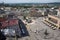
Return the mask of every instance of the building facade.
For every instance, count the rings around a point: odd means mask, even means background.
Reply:
[[[45,22],[48,24],[49,24],[50,27],[56,27],[58,30],[60,27],[60,9],[58,9],[57,11],[57,15],[55,12],[56,15],[53,14],[55,13],[48,14],[48,17],[44,18]]]

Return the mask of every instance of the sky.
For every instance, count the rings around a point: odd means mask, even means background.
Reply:
[[[60,0],[0,0],[0,3],[4,2],[5,3],[45,3],[56,2],[60,2]]]

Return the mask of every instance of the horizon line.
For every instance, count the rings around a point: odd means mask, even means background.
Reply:
[[[26,2],[29,3],[60,3],[60,2]],[[7,3],[5,2],[0,2],[1,3]],[[27,3],[25,2],[19,2],[22,3]],[[17,3],[19,3],[18,1]]]

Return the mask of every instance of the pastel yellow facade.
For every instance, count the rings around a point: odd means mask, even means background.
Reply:
[[[48,21],[53,24],[57,26],[58,29],[60,26],[60,18],[59,18],[56,16],[52,15],[48,15],[48,17],[47,21]]]
[[[49,14],[47,15],[49,16],[44,19],[49,23],[51,24],[49,25],[56,27],[58,30],[60,27],[60,11],[58,11],[57,15],[53,15]]]

